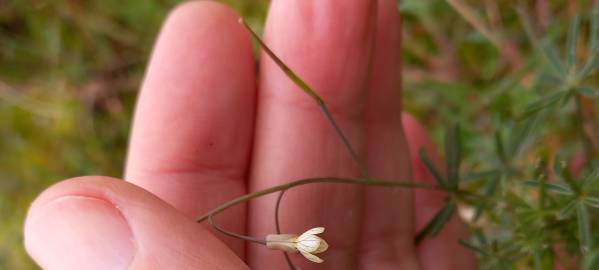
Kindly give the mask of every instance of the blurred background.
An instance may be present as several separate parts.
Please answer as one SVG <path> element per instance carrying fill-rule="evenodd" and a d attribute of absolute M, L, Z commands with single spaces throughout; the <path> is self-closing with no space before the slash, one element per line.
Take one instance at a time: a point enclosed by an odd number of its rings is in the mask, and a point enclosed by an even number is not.
<path fill-rule="evenodd" d="M 21 229 L 28 205 L 42 190 L 59 180 L 80 175 L 96 175 L 121 176 L 134 103 L 153 42 L 168 11 L 180 1 L 172 0 L 0 0 L 0 269 L 37 269 L 23 250 Z M 569 21 L 575 14 L 588 11 L 593 1 L 543 0 L 516 1 L 508 0 L 405 0 L 397 2 L 404 20 L 403 46 L 404 68 L 405 107 L 427 125 L 436 140 L 442 141 L 443 123 L 456 120 L 463 123 L 465 152 L 469 154 L 464 166 L 473 168 L 493 146 L 493 133 L 508 124 L 543 92 L 543 84 L 534 78 L 545 64 L 540 62 L 530 43 L 530 32 L 555 41 L 561 57 Z M 563 140 L 572 136 L 573 124 L 566 118 L 555 118 L 553 122 L 543 127 L 544 132 L 540 139 L 546 143 L 538 152 L 567 151 L 574 153 L 581 148 L 579 142 Z M 257 29 L 261 29 L 269 0 L 225 0 Z M 591 124 L 588 147 L 597 147 L 596 124 L 592 122 L 597 106 L 596 101 L 584 101 L 583 108 Z M 523 21 L 532 23 L 527 36 Z"/>

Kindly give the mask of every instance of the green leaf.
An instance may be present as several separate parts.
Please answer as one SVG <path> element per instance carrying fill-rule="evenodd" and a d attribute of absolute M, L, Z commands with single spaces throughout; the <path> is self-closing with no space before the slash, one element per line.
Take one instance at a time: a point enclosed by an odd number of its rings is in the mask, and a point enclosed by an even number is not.
<path fill-rule="evenodd" d="M 481 245 L 486 246 L 489 244 L 489 241 L 482 230 L 480 229 L 475 229 L 472 234 L 473 238 Z"/>
<path fill-rule="evenodd" d="M 594 270 L 599 269 L 599 250 L 595 250 L 585 255 L 583 261 L 583 268 L 581 269 L 588 270 Z"/>
<path fill-rule="evenodd" d="M 456 208 L 456 206 L 453 202 L 449 202 L 446 206 L 437 213 L 430 221 L 417 235 L 415 239 L 415 243 L 417 244 L 421 242 L 425 236 L 430 235 L 433 237 L 437 235 L 441 231 L 444 226 L 451 218 Z"/>
<path fill-rule="evenodd" d="M 592 242 L 589 216 L 588 211 L 585 204 L 579 203 L 577 207 L 578 229 L 579 233 L 580 248 L 583 253 L 586 253 L 591 250 L 592 246 Z"/>
<path fill-rule="evenodd" d="M 334 118 L 323 99 L 298 75 L 279 58 L 264 42 L 259 36 L 244 20 L 240 19 L 240 23 L 245 27 L 253 38 L 257 41 L 264 51 L 277 65 L 286 75 L 292 82 L 308 95 L 312 97 L 327 119 L 350 154 L 356 164 L 362 175 L 362 177 L 368 178 L 368 172 L 364 162 L 358 155 L 349 141 L 347 137 L 337 123 Z"/>
<path fill-rule="evenodd" d="M 539 190 L 538 203 L 539 209 L 544 209 L 545 207 L 545 203 L 547 196 L 546 181 L 546 179 L 545 178 L 541 178 L 540 181 L 542 183 L 540 186 Z"/>
<path fill-rule="evenodd" d="M 426 153 L 426 151 L 422 146 L 419 150 L 419 156 L 421 160 L 427 169 L 433 177 L 440 187 L 445 187 L 447 186 L 445 181 L 442 176 L 439 172 L 435 167 L 428 157 Z"/>
<path fill-rule="evenodd" d="M 562 80 L 566 78 L 567 74 L 565 69 L 561 61 L 558 56 L 557 51 L 554 46 L 550 41 L 546 40 L 540 43 L 540 45 L 546 59 L 554 71 Z"/>
<path fill-rule="evenodd" d="M 446 164 L 447 168 L 447 180 L 454 188 L 458 186 L 459 176 L 460 158 L 461 160 L 460 151 L 461 146 L 460 144 L 459 129 L 459 125 L 455 124 L 448 128 L 446 132 L 445 143 Z"/>
<path fill-rule="evenodd" d="M 497 154 L 499 158 L 504 164 L 507 163 L 507 158 L 505 152 L 502 135 L 500 131 L 496 131 L 494 136 L 495 148 L 497 152 Z"/>
<path fill-rule="evenodd" d="M 240 19 L 240 22 L 248 31 L 253 38 L 258 42 L 260 46 L 264 51 L 286 75 L 290 79 L 303 91 L 314 99 L 318 102 L 322 102 L 322 100 L 318 94 L 289 67 L 268 47 L 256 32 L 244 21 Z"/>
<path fill-rule="evenodd" d="M 592 10 L 591 15 L 591 21 L 590 38 L 590 42 L 588 55 L 592 55 L 598 52 L 599 50 L 599 3 L 596 2 Z"/>
<path fill-rule="evenodd" d="M 528 181 L 524 181 L 524 184 L 528 186 L 541 187 L 541 184 L 548 191 L 563 195 L 567 195 L 570 196 L 574 194 L 574 192 L 569 188 L 565 186 L 558 184 L 554 183 L 542 182 L 534 180 L 526 180 Z"/>
<path fill-rule="evenodd" d="M 587 197 L 584 199 L 584 203 L 588 205 L 589 207 L 598 208 L 599 208 L 599 198 L 595 197 Z"/>
<path fill-rule="evenodd" d="M 567 66 L 568 70 L 572 70 L 575 66 L 576 58 L 576 51 L 580 25 L 580 17 L 576 14 L 571 21 L 567 39 Z"/>
<path fill-rule="evenodd" d="M 554 46 L 551 42 L 547 40 L 541 41 L 535 33 L 535 28 L 532 22 L 533 20 L 529 14 L 533 14 L 527 10 L 526 5 L 520 5 L 517 9 L 518 16 L 529 39 L 535 49 L 550 65 L 553 71 L 562 82 L 565 81 L 566 75 L 567 75 L 559 57 Z"/>
<path fill-rule="evenodd" d="M 478 172 L 472 172 L 468 173 L 463 176 L 462 176 L 460 180 L 463 181 L 478 182 L 482 180 L 485 180 L 490 177 L 494 177 L 495 175 L 499 173 L 499 171 L 494 169 L 491 170 Z"/>
<path fill-rule="evenodd" d="M 456 209 L 456 205 L 455 204 L 450 202 L 444 209 L 440 211 L 434 219 L 434 222 L 432 222 L 432 228 L 430 232 L 431 236 L 436 236 L 442 229 L 444 226 L 451 218 Z"/>
<path fill-rule="evenodd" d="M 504 177 L 501 173 L 497 173 L 485 184 L 483 193 L 486 198 L 488 198 L 492 196 L 495 192 L 500 181 L 502 177 Z M 477 221 L 479 219 L 488 203 L 482 202 L 476 206 L 473 221 Z"/>
<path fill-rule="evenodd" d="M 565 219 L 571 216 L 572 214 L 576 209 L 579 203 L 577 200 L 571 200 L 566 206 L 562 208 L 558 214 L 558 219 Z"/>
<path fill-rule="evenodd" d="M 527 118 L 524 122 L 522 126 L 516 128 L 510 135 L 508 142 L 508 150 L 507 152 L 508 156 L 512 157 L 518 154 L 520 148 L 524 142 L 529 136 L 535 125 L 537 121 L 537 117 L 530 117 L 532 118 Z"/>
<path fill-rule="evenodd" d="M 581 86 L 574 89 L 579 94 L 589 98 L 593 98 L 598 96 L 597 95 L 593 88 L 589 86 Z"/>
<path fill-rule="evenodd" d="M 568 103 L 574 95 L 574 92 L 570 90 L 565 92 L 567 93 L 566 94 L 563 99 L 562 97 L 560 104 L 560 107 L 563 107 L 568 104 Z"/>
<path fill-rule="evenodd" d="M 491 254 L 480 247 L 466 241 L 460 239 L 459 242 L 460 244 L 476 253 L 478 253 L 485 256 L 491 256 Z"/>
<path fill-rule="evenodd" d="M 583 79 L 597 68 L 599 67 L 599 58 L 596 51 L 596 54 L 590 57 L 585 64 L 578 74 L 578 77 Z"/>
<path fill-rule="evenodd" d="M 560 91 L 558 92 L 553 94 L 547 97 L 541 98 L 541 99 L 530 104 L 526 107 L 524 114 L 527 115 L 531 115 L 536 113 L 548 107 L 556 104 L 563 98 L 567 95 L 567 91 Z"/>
<path fill-rule="evenodd" d="M 590 173 L 582 179 L 582 183 L 581 184 L 583 188 L 591 188 L 595 182 L 599 181 L 599 167 L 597 167 Z"/>

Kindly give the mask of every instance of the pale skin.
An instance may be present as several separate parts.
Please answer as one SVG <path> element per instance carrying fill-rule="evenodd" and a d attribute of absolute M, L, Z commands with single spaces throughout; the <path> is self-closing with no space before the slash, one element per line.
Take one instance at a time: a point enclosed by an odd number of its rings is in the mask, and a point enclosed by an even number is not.
<path fill-rule="evenodd" d="M 228 200 L 247 193 L 302 178 L 327 176 L 360 177 L 358 169 L 334 131 L 311 99 L 294 85 L 266 55 L 261 54 L 258 72 L 248 32 L 238 22 L 239 16 L 223 5 L 213 2 L 187 2 L 171 12 L 158 38 L 141 90 L 134 118 L 124 181 L 107 177 L 89 176 L 62 181 L 42 193 L 31 206 L 25 225 L 25 245 L 32 258 L 44 269 L 283 269 L 288 266 L 280 252 L 219 234 L 206 225 L 197 224 L 194 219 Z M 371 177 L 392 181 L 432 181 L 415 154 L 422 145 L 437 162 L 436 149 L 420 125 L 401 111 L 400 21 L 395 0 L 272 0 L 264 34 L 264 41 L 325 100 L 339 124 L 367 166 Z M 329 250 L 319 255 L 325 262 L 317 265 L 294 253 L 292 260 L 303 269 L 477 269 L 474 257 L 456 242 L 468 234 L 456 216 L 436 238 L 429 238 L 418 246 L 413 245 L 414 234 L 443 206 L 444 194 L 440 192 L 403 189 L 368 188 L 349 185 L 315 184 L 288 191 L 281 206 L 281 227 L 284 233 L 300 234 L 312 227 L 327 227 L 323 236 L 330 245 Z M 273 214 L 276 196 L 268 196 L 251 201 L 247 206 L 229 209 L 214 220 L 228 230 L 255 237 L 275 233 Z"/>

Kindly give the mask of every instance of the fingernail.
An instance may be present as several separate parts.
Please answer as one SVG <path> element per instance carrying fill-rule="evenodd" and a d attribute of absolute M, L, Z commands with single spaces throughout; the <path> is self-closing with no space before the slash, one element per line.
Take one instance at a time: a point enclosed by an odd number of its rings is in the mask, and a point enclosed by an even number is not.
<path fill-rule="evenodd" d="M 38 206 L 33 209 L 25 224 L 25 244 L 28 251 L 35 261 L 44 269 L 50 270 L 55 269 L 101 269 L 105 270 L 127 269 L 133 259 L 135 247 L 133 236 L 130 227 L 118 209 L 112 204 L 104 200 L 81 196 L 66 196 L 54 200 L 44 205 Z"/>

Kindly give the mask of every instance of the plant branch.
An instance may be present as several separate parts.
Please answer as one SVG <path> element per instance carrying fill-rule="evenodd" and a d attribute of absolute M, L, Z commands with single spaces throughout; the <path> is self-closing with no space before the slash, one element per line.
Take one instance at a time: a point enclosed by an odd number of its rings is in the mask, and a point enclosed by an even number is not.
<path fill-rule="evenodd" d="M 206 221 L 209 217 L 220 213 L 229 208 L 248 201 L 252 199 L 273 193 L 308 184 L 323 183 L 352 184 L 370 186 L 401 188 L 416 188 L 432 190 L 436 190 L 450 192 L 456 192 L 448 188 L 445 188 L 434 185 L 421 183 L 393 181 L 387 181 L 375 179 L 357 179 L 334 177 L 320 177 L 318 178 L 311 178 L 299 180 L 275 186 L 269 188 L 244 195 L 231 200 L 212 210 L 206 214 L 197 218 L 196 221 L 199 223 Z"/>

